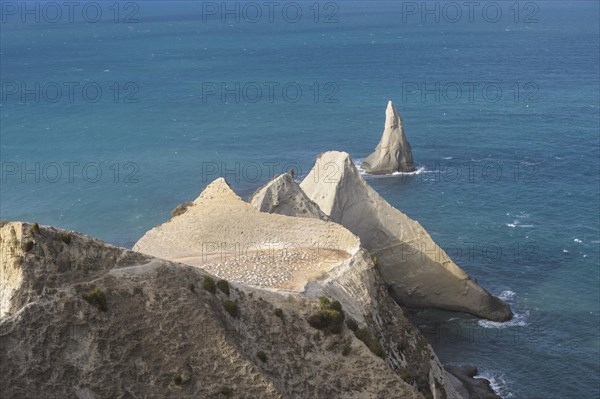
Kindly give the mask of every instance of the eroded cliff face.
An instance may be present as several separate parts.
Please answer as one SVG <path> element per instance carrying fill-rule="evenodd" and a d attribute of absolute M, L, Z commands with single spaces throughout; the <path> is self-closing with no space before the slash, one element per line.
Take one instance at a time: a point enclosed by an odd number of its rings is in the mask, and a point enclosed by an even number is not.
<path fill-rule="evenodd" d="M 313 168 L 300 185 L 308 197 L 319 205 L 320 209 L 334 221 L 346 227 L 360 238 L 362 244 L 376 260 L 383 279 L 390 286 L 392 294 L 399 302 L 411 307 L 426 307 L 465 312 L 495 321 L 505 321 L 513 317 L 509 306 L 483 289 L 458 266 L 450 258 L 432 239 L 421 225 L 393 207 L 365 182 L 347 153 L 332 151 L 320 155 Z"/>
<path fill-rule="evenodd" d="M 439 361 L 423 337 L 406 317 L 403 310 L 389 295 L 388 286 L 375 266 L 369 253 L 361 248 L 330 272 L 329 276 L 308 282 L 305 288 L 307 295 L 315 297 L 321 295 L 336 298 L 342 303 L 346 312 L 371 330 L 385 349 L 387 362 L 391 368 L 409 380 L 424 393 L 449 398 L 462 397 L 449 381 L 454 380 L 440 366 Z M 271 198 L 288 197 L 292 193 L 301 198 L 288 200 L 293 204 L 306 195 L 295 182 L 291 181 L 285 186 L 278 184 L 278 178 L 274 178 L 258 190 L 251 198 L 258 197 L 262 200 L 253 203 L 257 208 L 261 208 L 268 212 L 278 212 L 280 209 L 267 203 Z M 306 217 L 306 212 L 291 213 L 292 216 Z M 285 190 L 285 195 L 278 195 L 275 190 Z M 323 212 L 319 209 L 312 217 L 317 217 Z M 269 196 L 263 196 L 264 192 L 274 192 Z M 329 184 L 328 188 L 335 188 Z"/>
<path fill-rule="evenodd" d="M 295 398 L 405 398 L 444 397 L 430 392 L 422 395 L 389 366 L 389 361 L 376 356 L 345 327 L 341 334 L 325 334 L 311 327 L 306 320 L 319 306 L 302 294 L 248 288 L 232 284 L 228 295 L 218 289 L 213 293 L 203 288 L 207 273 L 197 268 L 114 247 L 82 235 L 46 227 L 35 228 L 26 223 L 8 223 L 0 231 L 2 249 L 0 287 L 4 295 L 0 326 L 0 384 L 6 397 L 49 398 L 59 397 L 100 398 L 108 397 Z M 413 364 L 407 361 L 410 370 L 407 379 L 423 384 L 418 376 L 426 372 L 429 363 Z M 403 339 L 404 344 L 425 354 L 429 349 L 417 334 Z M 382 302 L 381 308 L 366 317 L 383 324 L 393 320 Z M 385 298 L 385 288 L 373 287 L 376 297 Z M 98 296 L 83 298 L 91 292 L 101 293 L 104 303 Z M 344 346 L 350 346 L 351 352 L 343 357 Z M 394 355 L 402 365 L 404 355 Z M 230 304 L 235 303 L 235 312 L 229 313 Z M 381 336 L 384 346 L 389 347 L 386 337 Z M 333 287 L 328 292 L 335 294 L 340 289 Z"/>
<path fill-rule="evenodd" d="M 329 278 L 308 282 L 306 289 L 307 296 L 325 296 L 338 299 L 349 314 L 357 320 L 361 326 L 366 326 L 374 337 L 381 343 L 385 354 L 384 358 L 389 367 L 409 382 L 428 398 L 464 398 L 457 391 L 430 345 L 415 326 L 408 319 L 404 310 L 393 300 L 388 291 L 388 286 L 382 279 L 370 256 L 364 249 L 360 249 L 353 257 L 336 268 Z"/>

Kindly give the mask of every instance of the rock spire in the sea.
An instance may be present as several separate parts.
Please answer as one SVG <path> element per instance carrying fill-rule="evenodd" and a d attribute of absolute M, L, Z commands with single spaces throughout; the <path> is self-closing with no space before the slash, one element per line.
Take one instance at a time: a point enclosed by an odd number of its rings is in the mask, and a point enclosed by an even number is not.
<path fill-rule="evenodd" d="M 384 130 L 381 139 L 374 152 L 363 161 L 361 166 L 367 173 L 378 174 L 388 174 L 399 171 L 402 172 L 410 172 L 415 171 L 411 147 L 405 136 L 401 117 L 391 101 L 389 100 L 386 111 L 386 117 Z"/>
<path fill-rule="evenodd" d="M 320 155 L 313 168 L 300 185 L 302 189 L 333 221 L 341 224 L 359 237 L 362 244 L 376 260 L 384 281 L 390 286 L 393 295 L 400 302 L 411 307 L 424 307 L 466 312 L 477 316 L 496 321 L 505 321 L 513 317 L 509 306 L 483 289 L 458 266 L 448 256 L 433 240 L 421 225 L 393 207 L 365 182 L 347 153 L 331 151 Z"/>

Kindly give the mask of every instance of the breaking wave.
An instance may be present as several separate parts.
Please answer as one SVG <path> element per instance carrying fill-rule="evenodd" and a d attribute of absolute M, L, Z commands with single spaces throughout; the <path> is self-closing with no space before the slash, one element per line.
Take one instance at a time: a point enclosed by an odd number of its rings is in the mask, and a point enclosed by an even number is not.
<path fill-rule="evenodd" d="M 497 297 L 508 303 L 511 307 L 513 311 L 513 317 L 511 320 L 504 322 L 498 322 L 487 320 L 479 320 L 478 323 L 481 327 L 488 328 L 506 328 L 513 327 L 517 326 L 524 327 L 528 325 L 528 320 L 530 316 L 530 312 L 527 310 L 523 312 L 519 312 L 515 311 L 514 304 L 514 300 L 516 297 L 516 293 L 510 290 L 506 290 L 501 292 Z"/>
<path fill-rule="evenodd" d="M 473 378 L 484 379 L 490 382 L 490 386 L 495 393 L 500 396 L 504 399 L 515 398 L 514 394 L 508 389 L 508 385 L 504 378 L 505 377 L 501 374 L 485 370 L 480 372 Z"/>

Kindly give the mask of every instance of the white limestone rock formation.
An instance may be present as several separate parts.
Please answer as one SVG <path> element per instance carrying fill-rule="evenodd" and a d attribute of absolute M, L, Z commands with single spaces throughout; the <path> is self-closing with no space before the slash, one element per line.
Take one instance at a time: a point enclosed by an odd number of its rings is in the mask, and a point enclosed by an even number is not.
<path fill-rule="evenodd" d="M 309 199 L 294 180 L 291 175 L 286 173 L 277 176 L 261 187 L 250 197 L 249 202 L 261 212 L 281 214 L 281 215 L 312 218 L 317 218 L 323 220 L 327 220 L 328 218 L 313 201 Z"/>
<path fill-rule="evenodd" d="M 370 155 L 362 162 L 361 166 L 367 173 L 376 174 L 390 174 L 398 171 L 403 172 L 412 172 L 415 170 L 411 147 L 405 136 L 401 117 L 390 100 L 387 106 L 385 124 L 384 130 L 381 139 L 374 152 Z"/>
<path fill-rule="evenodd" d="M 313 168 L 300 185 L 307 196 L 319 205 L 320 209 L 334 221 L 346 227 L 360 238 L 362 244 L 375 259 L 384 281 L 391 287 L 393 295 L 398 302 L 410 307 L 434 308 L 464 312 L 495 321 L 507 321 L 513 316 L 508 304 L 493 296 L 481 287 L 450 259 L 448 255 L 437 245 L 421 225 L 393 207 L 365 182 L 347 153 L 331 151 L 320 155 Z"/>
<path fill-rule="evenodd" d="M 308 281 L 325 276 L 338 264 L 350 258 L 360 247 L 360 241 L 355 235 L 340 225 L 313 218 L 298 218 L 260 212 L 235 194 L 223 178 L 219 178 L 207 186 L 197 199 L 191 203 L 183 213 L 148 231 L 134 246 L 134 250 L 162 258 L 200 267 L 222 278 L 246 285 L 297 291 L 302 291 Z"/>
<path fill-rule="evenodd" d="M 357 321 L 361 327 L 366 328 L 381 345 L 387 365 L 400 375 L 411 374 L 411 380 L 417 381 L 422 394 L 444 395 L 448 398 L 460 398 L 453 386 L 445 382 L 446 374 L 430 346 L 390 296 L 376 267 L 356 236 L 339 224 L 314 218 L 294 217 L 261 212 L 239 198 L 223 179 L 218 179 L 207 187 L 185 212 L 147 232 L 133 248 L 137 251 L 202 268 L 220 278 L 277 292 L 314 297 L 324 295 L 340 301 L 347 316 Z"/>

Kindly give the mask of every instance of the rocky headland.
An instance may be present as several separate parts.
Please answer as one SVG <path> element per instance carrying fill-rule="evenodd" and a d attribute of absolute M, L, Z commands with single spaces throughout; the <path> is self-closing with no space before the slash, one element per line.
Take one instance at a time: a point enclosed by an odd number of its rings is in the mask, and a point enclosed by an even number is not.
<path fill-rule="evenodd" d="M 129 251 L 78 233 L 26 222 L 1 222 L 0 228 L 0 386 L 3 396 L 14 398 L 235 398 L 344 399 L 348 398 L 469 399 L 494 397 L 485 381 L 475 378 L 476 368 L 443 367 L 429 343 L 408 318 L 407 307 L 453 310 L 496 321 L 505 321 L 513 316 L 508 305 L 487 292 L 450 259 L 421 225 L 387 203 L 362 177 L 347 153 L 332 151 L 319 155 L 312 170 L 299 185 L 289 173 L 277 176 L 258 189 L 247 202 L 241 199 L 222 177 L 212 182 L 191 202 L 177 206 L 169 220 L 147 231 Z M 388 173 L 412 164 L 410 147 L 403 134 L 400 116 L 389 102 L 383 140 L 364 168 L 372 173 Z"/>

